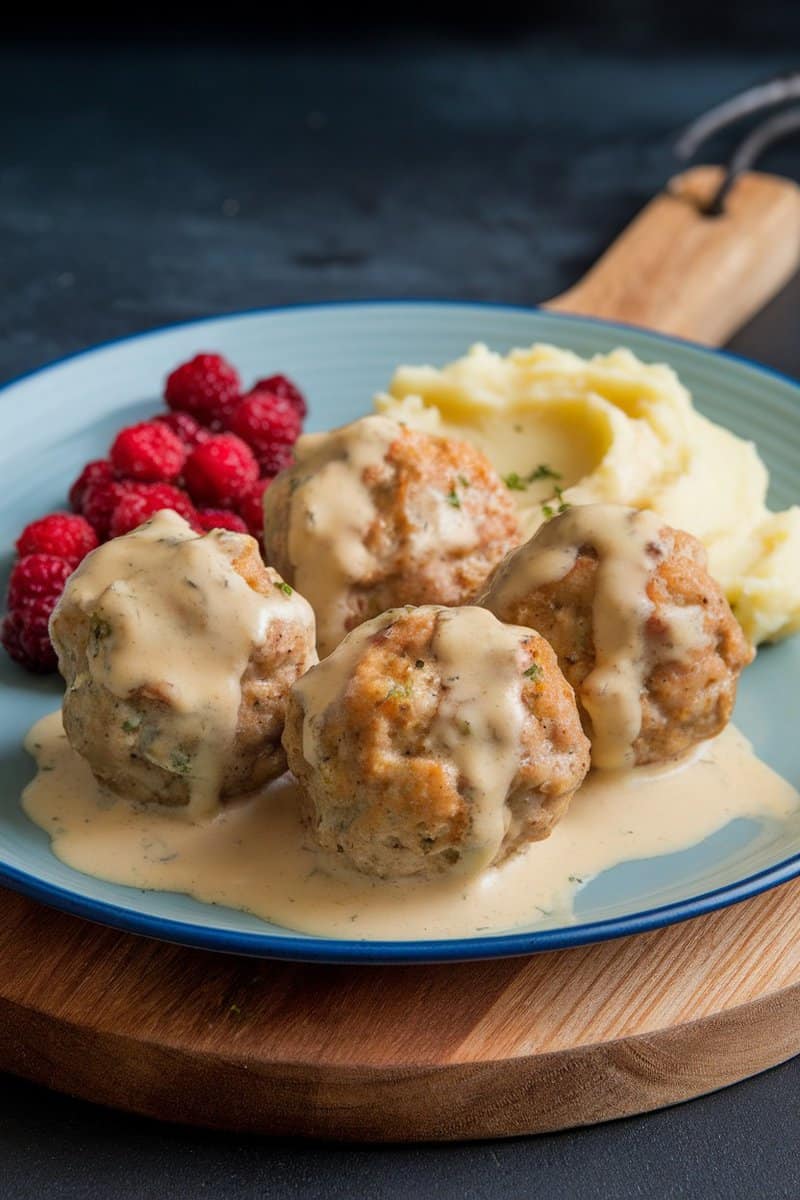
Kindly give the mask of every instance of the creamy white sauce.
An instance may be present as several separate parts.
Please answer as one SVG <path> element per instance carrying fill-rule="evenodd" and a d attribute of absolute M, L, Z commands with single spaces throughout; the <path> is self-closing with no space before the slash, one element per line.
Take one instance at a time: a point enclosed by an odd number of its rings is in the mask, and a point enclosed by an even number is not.
<path fill-rule="evenodd" d="M 352 630 L 334 652 L 296 682 L 293 689 L 303 708 L 303 756 L 310 765 L 320 767 L 319 731 L 331 706 L 343 697 L 367 643 L 407 612 L 437 613 L 430 651 L 443 687 L 437 713 L 430 731 L 430 754 L 453 767 L 458 777 L 453 784 L 468 798 L 471 821 L 465 841 L 460 847 L 462 871 L 473 872 L 485 868 L 501 849 L 510 816 L 506 801 L 521 759 L 521 736 L 526 713 L 522 698 L 523 677 L 520 665 L 520 645 L 531 637 L 529 630 L 500 623 L 487 609 L 471 606 L 449 609 L 438 605 L 415 609 L 394 609 Z"/>
<path fill-rule="evenodd" d="M 327 654 L 340 642 L 347 629 L 349 588 L 356 582 L 369 577 L 379 565 L 363 542 L 375 519 L 376 509 L 364 473 L 380 467 L 399 431 L 396 422 L 375 415 L 324 435 L 314 434 L 301 438 L 296 447 L 295 489 L 290 498 L 288 553 L 294 572 L 294 585 L 310 602 L 317 616 L 317 641 L 321 656 Z"/>
<path fill-rule="evenodd" d="M 276 587 L 267 596 L 254 591 L 232 566 L 233 560 L 244 551 L 246 538 L 220 529 L 199 537 L 179 515 L 164 509 L 128 536 L 111 540 L 89 555 L 69 580 L 59 607 L 80 609 L 100 632 L 87 656 L 88 673 L 96 683 L 124 701 L 141 692 L 164 702 L 157 734 L 137 749 L 153 763 L 175 773 L 177 762 L 186 763 L 193 816 L 213 810 L 218 801 L 220 780 L 235 735 L 241 698 L 241 679 L 254 648 L 263 644 L 271 620 L 293 600 Z M 304 612 L 312 620 L 309 608 L 298 596 L 295 608 Z M 80 675 L 73 682 L 73 689 L 83 684 Z"/>
<path fill-rule="evenodd" d="M 167 809 L 137 807 L 101 789 L 84 761 L 69 747 L 56 712 L 36 724 L 25 743 L 39 764 L 39 772 L 24 794 L 24 808 L 30 818 L 50 835 L 54 852 L 63 862 L 84 873 L 129 886 L 186 893 L 200 900 L 244 910 L 289 929 L 323 936 L 393 940 L 459 937 L 531 927 L 543 921 L 571 921 L 575 892 L 596 875 L 618 863 L 685 850 L 740 817 L 782 821 L 798 809 L 799 793 L 754 756 L 746 740 L 733 728 L 700 747 L 692 759 L 668 768 L 641 768 L 627 772 L 592 772 L 553 834 L 501 866 L 467 878 L 390 882 L 327 871 L 326 857 L 309 845 L 299 822 L 296 787 L 288 775 L 258 794 L 224 808 L 215 816 L 186 822 Z"/>
<path fill-rule="evenodd" d="M 310 765 L 318 767 L 320 763 L 318 729 L 328 709 L 341 695 L 353 673 L 363 652 L 365 643 L 393 622 L 402 610 L 393 609 L 386 612 L 351 631 L 339 645 L 336 654 L 322 659 L 315 667 L 312 672 L 308 672 L 294 683 L 294 694 L 301 702 L 304 714 L 303 727 L 303 756 Z"/>
<path fill-rule="evenodd" d="M 664 550 L 661 534 L 663 520 L 653 512 L 614 505 L 576 506 L 546 523 L 530 541 L 506 558 L 481 602 L 496 614 L 508 610 L 508 606 L 542 586 L 562 580 L 574 566 L 582 546 L 590 545 L 598 554 L 592 617 L 596 664 L 579 689 L 579 697 L 592 722 L 592 763 L 597 767 L 616 771 L 635 763 L 634 743 L 640 732 L 642 719 L 642 691 L 649 669 L 644 632 L 654 607 L 645 590 Z M 704 634 L 701 611 L 672 606 L 664 613 L 671 626 L 672 655 L 679 659 L 701 644 Z"/>
<path fill-rule="evenodd" d="M 526 712 L 522 699 L 522 677 L 520 669 L 520 644 L 527 632 L 512 626 L 499 626 L 491 614 L 474 606 L 453 610 L 441 609 L 431 647 L 441 673 L 443 690 L 432 732 L 433 742 L 441 747 L 442 757 L 453 762 L 470 796 L 471 825 L 469 839 L 462 856 L 463 865 L 470 871 L 483 869 L 494 859 L 501 847 L 510 817 L 506 801 L 521 759 L 521 735 Z"/>
<path fill-rule="evenodd" d="M 386 561 L 372 554 L 364 542 L 378 517 L 373 495 L 375 473 L 385 470 L 385 461 L 391 445 L 404 435 L 400 425 L 384 416 L 368 416 L 330 433 L 305 435 L 297 444 L 289 507 L 288 553 L 297 589 L 309 600 L 317 615 L 319 655 L 328 655 L 343 638 L 352 617 L 351 592 L 359 583 L 368 586 L 385 571 Z M 475 522 L 465 508 L 448 502 L 449 480 L 441 480 L 441 486 L 418 486 L 407 499 L 402 534 L 409 553 L 418 559 L 441 554 L 468 553 L 476 548 L 479 538 Z M 388 537 L 397 540 L 399 532 L 389 529 Z"/>

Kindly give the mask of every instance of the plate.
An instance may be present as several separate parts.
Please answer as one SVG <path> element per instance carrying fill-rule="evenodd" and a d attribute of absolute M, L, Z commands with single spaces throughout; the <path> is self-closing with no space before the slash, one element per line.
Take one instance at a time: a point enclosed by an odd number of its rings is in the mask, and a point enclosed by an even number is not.
<path fill-rule="evenodd" d="M 368 411 L 373 393 L 386 385 L 396 364 L 403 362 L 444 364 L 479 340 L 502 352 L 540 339 L 586 355 L 626 345 L 645 360 L 667 362 L 677 370 L 703 414 L 756 442 L 772 473 L 770 505 L 784 508 L 796 500 L 800 455 L 799 386 L 789 379 L 735 357 L 616 324 L 500 305 L 395 301 L 321 305 L 252 312 L 187 323 L 110 343 L 61 361 L 17 380 L 0 391 L 0 476 L 6 481 L 0 508 L 0 541 L 6 578 L 11 563 L 14 539 L 27 521 L 63 504 L 70 483 L 86 460 L 104 455 L 118 427 L 149 415 L 159 407 L 159 388 L 168 370 L 200 350 L 219 350 L 234 361 L 246 379 L 280 370 L 296 378 L 311 399 L 310 429 L 330 427 Z M 0 654 L 0 882 L 48 904 L 107 925 L 192 946 L 261 956 L 337 962 L 414 962 L 506 956 L 573 946 L 655 928 L 739 901 L 800 874 L 800 824 L 779 828 L 739 820 L 686 852 L 621 865 L 596 878 L 578 894 L 574 923 L 464 939 L 392 942 L 337 940 L 296 934 L 248 915 L 174 894 L 140 891 L 87 877 L 58 862 L 46 837 L 22 812 L 18 798 L 34 769 L 20 742 L 32 722 L 59 703 L 59 681 L 28 676 Z M 760 756 L 796 786 L 800 786 L 800 692 L 800 638 L 763 650 L 743 678 L 735 719 Z"/>

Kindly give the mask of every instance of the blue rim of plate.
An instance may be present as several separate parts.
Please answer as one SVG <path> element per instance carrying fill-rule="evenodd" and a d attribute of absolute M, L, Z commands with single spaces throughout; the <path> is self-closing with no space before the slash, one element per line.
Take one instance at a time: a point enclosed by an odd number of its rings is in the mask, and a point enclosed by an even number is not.
<path fill-rule="evenodd" d="M 0 884 L 61 911 L 120 930 L 199 949 L 258 957 L 322 963 L 413 964 L 509 957 L 582 946 L 649 931 L 692 918 L 747 900 L 800 875 L 800 852 L 761 871 L 722 887 L 633 914 L 551 929 L 455 939 L 394 941 L 330 939 L 312 935 L 238 932 L 141 913 L 45 882 L 40 878 L 0 861 Z M 210 322 L 307 309 L 330 309 L 374 305 L 456 306 L 533 314 L 541 312 L 567 326 L 574 320 L 624 332 L 632 329 L 666 345 L 682 345 L 705 357 L 727 359 L 755 372 L 787 383 L 800 395 L 800 383 L 785 373 L 729 351 L 710 348 L 683 338 L 657 333 L 632 324 L 550 311 L 542 307 L 487 301 L 404 297 L 297 303 L 262 307 L 184 320 L 108 340 L 61 357 L 19 375 L 0 386 L 0 404 L 6 391 L 21 381 L 103 349 Z"/>

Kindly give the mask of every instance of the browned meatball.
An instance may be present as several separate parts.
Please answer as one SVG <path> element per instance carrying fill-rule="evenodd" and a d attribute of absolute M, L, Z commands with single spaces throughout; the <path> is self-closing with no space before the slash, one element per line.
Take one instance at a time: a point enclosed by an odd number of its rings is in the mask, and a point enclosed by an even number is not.
<path fill-rule="evenodd" d="M 252 790 L 287 769 L 281 742 L 289 686 L 316 660 L 314 618 L 309 605 L 261 561 L 256 542 L 249 536 L 218 530 L 199 537 L 180 516 L 165 510 L 128 535 L 100 546 L 69 579 L 51 622 L 51 633 L 67 688 L 63 708 L 65 730 L 73 747 L 87 760 L 97 778 L 114 792 L 140 801 L 192 807 L 199 812 L 211 810 L 219 799 Z"/>
<path fill-rule="evenodd" d="M 592 741 L 595 766 L 620 767 L 665 761 L 686 753 L 692 746 L 719 733 L 731 717 L 739 673 L 754 655 L 718 584 L 707 574 L 705 549 L 693 536 L 666 526 L 656 514 L 615 505 L 592 505 L 573 508 L 543 525 L 535 536 L 499 566 L 480 602 L 505 621 L 536 629 L 555 649 L 561 669 L 574 688 L 587 734 Z"/>
<path fill-rule="evenodd" d="M 300 782 L 310 827 L 319 845 L 366 874 L 389 878 L 456 870 L 475 872 L 548 835 L 588 771 L 590 748 L 581 728 L 574 697 L 547 643 L 532 631 L 504 626 L 484 609 L 427 607 L 398 609 L 364 623 L 291 689 L 284 738 L 290 768 Z"/>
<path fill-rule="evenodd" d="M 280 475 L 265 495 L 265 543 L 267 559 L 310 600 L 317 616 L 319 653 L 329 653 L 346 632 L 372 616 L 404 603 L 458 605 L 474 594 L 496 564 L 521 538 L 514 506 L 507 489 L 483 454 L 466 443 L 410 430 L 382 416 L 370 416 L 326 435 L 310 435 L 299 443 L 297 465 Z"/>

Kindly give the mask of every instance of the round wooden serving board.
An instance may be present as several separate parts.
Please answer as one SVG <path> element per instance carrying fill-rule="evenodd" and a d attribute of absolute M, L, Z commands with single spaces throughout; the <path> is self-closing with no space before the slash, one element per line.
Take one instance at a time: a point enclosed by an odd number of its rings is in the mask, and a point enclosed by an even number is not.
<path fill-rule="evenodd" d="M 327 967 L 236 958 L 172 946 L 98 927 L 0 890 L 0 1067 L 65 1092 L 163 1119 L 243 1131 L 361 1140 L 459 1139 L 522 1134 L 602 1121 L 675 1103 L 730 1084 L 800 1052 L 800 880 L 728 909 L 656 932 L 582 948 L 518 959 L 417 967 Z M 698 168 L 679 177 L 643 211 L 580 284 L 550 304 L 553 309 L 614 318 L 718 344 L 767 300 L 797 267 L 800 254 L 800 192 L 788 181 L 752 172 L 735 184 L 724 216 L 704 217 L 701 206 L 720 182 L 717 168 Z"/>
<path fill-rule="evenodd" d="M 163 1119 L 239 1131 L 356 1140 L 441 1140 L 516 1135 L 597 1122 L 674 1103 L 730 1084 L 800 1052 L 800 881 L 739 905 L 652 933 L 569 951 L 499 961 L 419 967 L 325 967 L 239 958 L 185 949 L 97 927 L 0 891 L 0 1066 L 71 1094 Z"/>

